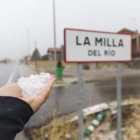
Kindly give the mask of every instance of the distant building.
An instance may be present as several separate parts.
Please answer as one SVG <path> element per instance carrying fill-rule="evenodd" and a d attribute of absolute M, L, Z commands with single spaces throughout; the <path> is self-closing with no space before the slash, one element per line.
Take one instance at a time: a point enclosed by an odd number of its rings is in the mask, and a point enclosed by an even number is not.
<path fill-rule="evenodd" d="M 0 60 L 0 63 L 9 63 L 11 60 L 7 58 L 6 59 Z"/>
<path fill-rule="evenodd" d="M 49 60 L 54 60 L 54 56 L 55 48 L 52 47 L 48 48 L 47 54 L 48 53 Z M 62 51 L 61 48 L 56 48 L 56 53 L 57 57 L 56 60 L 63 60 L 61 59 L 62 57 L 62 53 L 61 55 Z"/>
<path fill-rule="evenodd" d="M 132 57 L 140 57 L 140 33 L 136 32 L 138 31 L 133 31 L 125 28 L 121 30 L 117 33 L 129 34 L 132 35 Z"/>
<path fill-rule="evenodd" d="M 44 60 L 49 60 L 49 56 L 50 55 L 46 54 L 42 56 L 41 59 Z"/>
<path fill-rule="evenodd" d="M 28 56 L 24 56 L 23 61 L 25 64 L 29 64 L 30 58 L 32 57 Z"/>

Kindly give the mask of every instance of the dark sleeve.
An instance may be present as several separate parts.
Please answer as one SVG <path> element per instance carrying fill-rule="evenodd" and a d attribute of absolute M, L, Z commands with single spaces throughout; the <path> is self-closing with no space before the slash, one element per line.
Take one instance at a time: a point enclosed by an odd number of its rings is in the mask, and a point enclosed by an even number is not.
<path fill-rule="evenodd" d="M 33 114 L 33 111 L 28 103 L 25 102 L 20 99 L 12 97 L 6 96 L 0 96 L 0 140 L 14 140 L 16 134 L 22 130 L 24 126 Z"/>

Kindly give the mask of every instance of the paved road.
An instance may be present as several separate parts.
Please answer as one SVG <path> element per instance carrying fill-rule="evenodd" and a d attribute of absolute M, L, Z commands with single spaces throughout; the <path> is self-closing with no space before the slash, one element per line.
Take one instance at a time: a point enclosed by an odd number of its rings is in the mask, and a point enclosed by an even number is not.
<path fill-rule="evenodd" d="M 0 87 L 8 83 L 9 82 L 14 82 L 19 78 L 19 74 L 18 67 L 16 63 L 7 63 L 9 64 L 4 64 L 0 65 Z"/>
<path fill-rule="evenodd" d="M 31 119 L 27 124 L 26 127 L 29 127 L 41 125 L 42 123 L 45 119 L 49 120 L 52 119 L 54 110 L 56 109 L 60 111 L 59 112 L 58 115 L 62 116 L 61 115 L 76 111 L 77 107 L 77 85 L 69 85 L 71 86 L 61 87 L 57 87 L 53 88 L 52 93 L 48 100 L 40 109 Z M 116 100 L 116 82 L 115 80 L 113 81 L 106 81 L 102 82 L 88 83 L 84 85 L 84 108 L 90 106 L 101 103 Z M 123 84 L 122 92 L 123 94 L 122 95 L 123 99 L 134 97 L 135 98 L 140 98 L 140 79 L 136 79 L 130 78 L 132 79 L 127 79 L 123 80 L 122 84 Z"/>

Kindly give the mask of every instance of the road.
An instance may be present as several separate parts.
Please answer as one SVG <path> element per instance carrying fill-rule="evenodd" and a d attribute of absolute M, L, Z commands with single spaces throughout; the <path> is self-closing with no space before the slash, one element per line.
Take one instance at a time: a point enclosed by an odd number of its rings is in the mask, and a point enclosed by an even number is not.
<path fill-rule="evenodd" d="M 1 78 L 0 83 L 0 87 L 10 82 L 16 82 L 16 81 L 19 77 L 19 73 L 17 64 L 15 63 L 7 63 L 9 64 L 4 64 L 0 65 L 0 80 Z"/>

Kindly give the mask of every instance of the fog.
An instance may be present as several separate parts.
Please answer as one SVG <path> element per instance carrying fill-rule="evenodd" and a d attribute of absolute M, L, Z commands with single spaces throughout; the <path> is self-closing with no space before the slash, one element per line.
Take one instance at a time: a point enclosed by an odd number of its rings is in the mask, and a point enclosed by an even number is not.
<path fill-rule="evenodd" d="M 53 47 L 53 4 L 53 0 L 0 0 L 0 59 L 8 58 L 15 59 L 19 59 L 26 55 L 28 55 L 29 53 L 27 38 L 28 38 L 27 33 L 27 29 L 29 30 L 30 38 L 30 55 L 33 51 L 35 47 L 34 43 L 36 39 L 36 45 L 42 55 L 46 53 L 48 47 Z M 73 28 L 94 30 L 98 31 L 117 32 L 123 28 L 127 28 L 133 30 L 139 30 L 140 18 L 139 20 L 140 10 L 140 1 L 138 0 L 133 1 L 133 0 L 89 0 L 56 0 L 56 27 L 57 47 L 60 47 L 63 43 L 63 31 L 65 27 Z"/>

